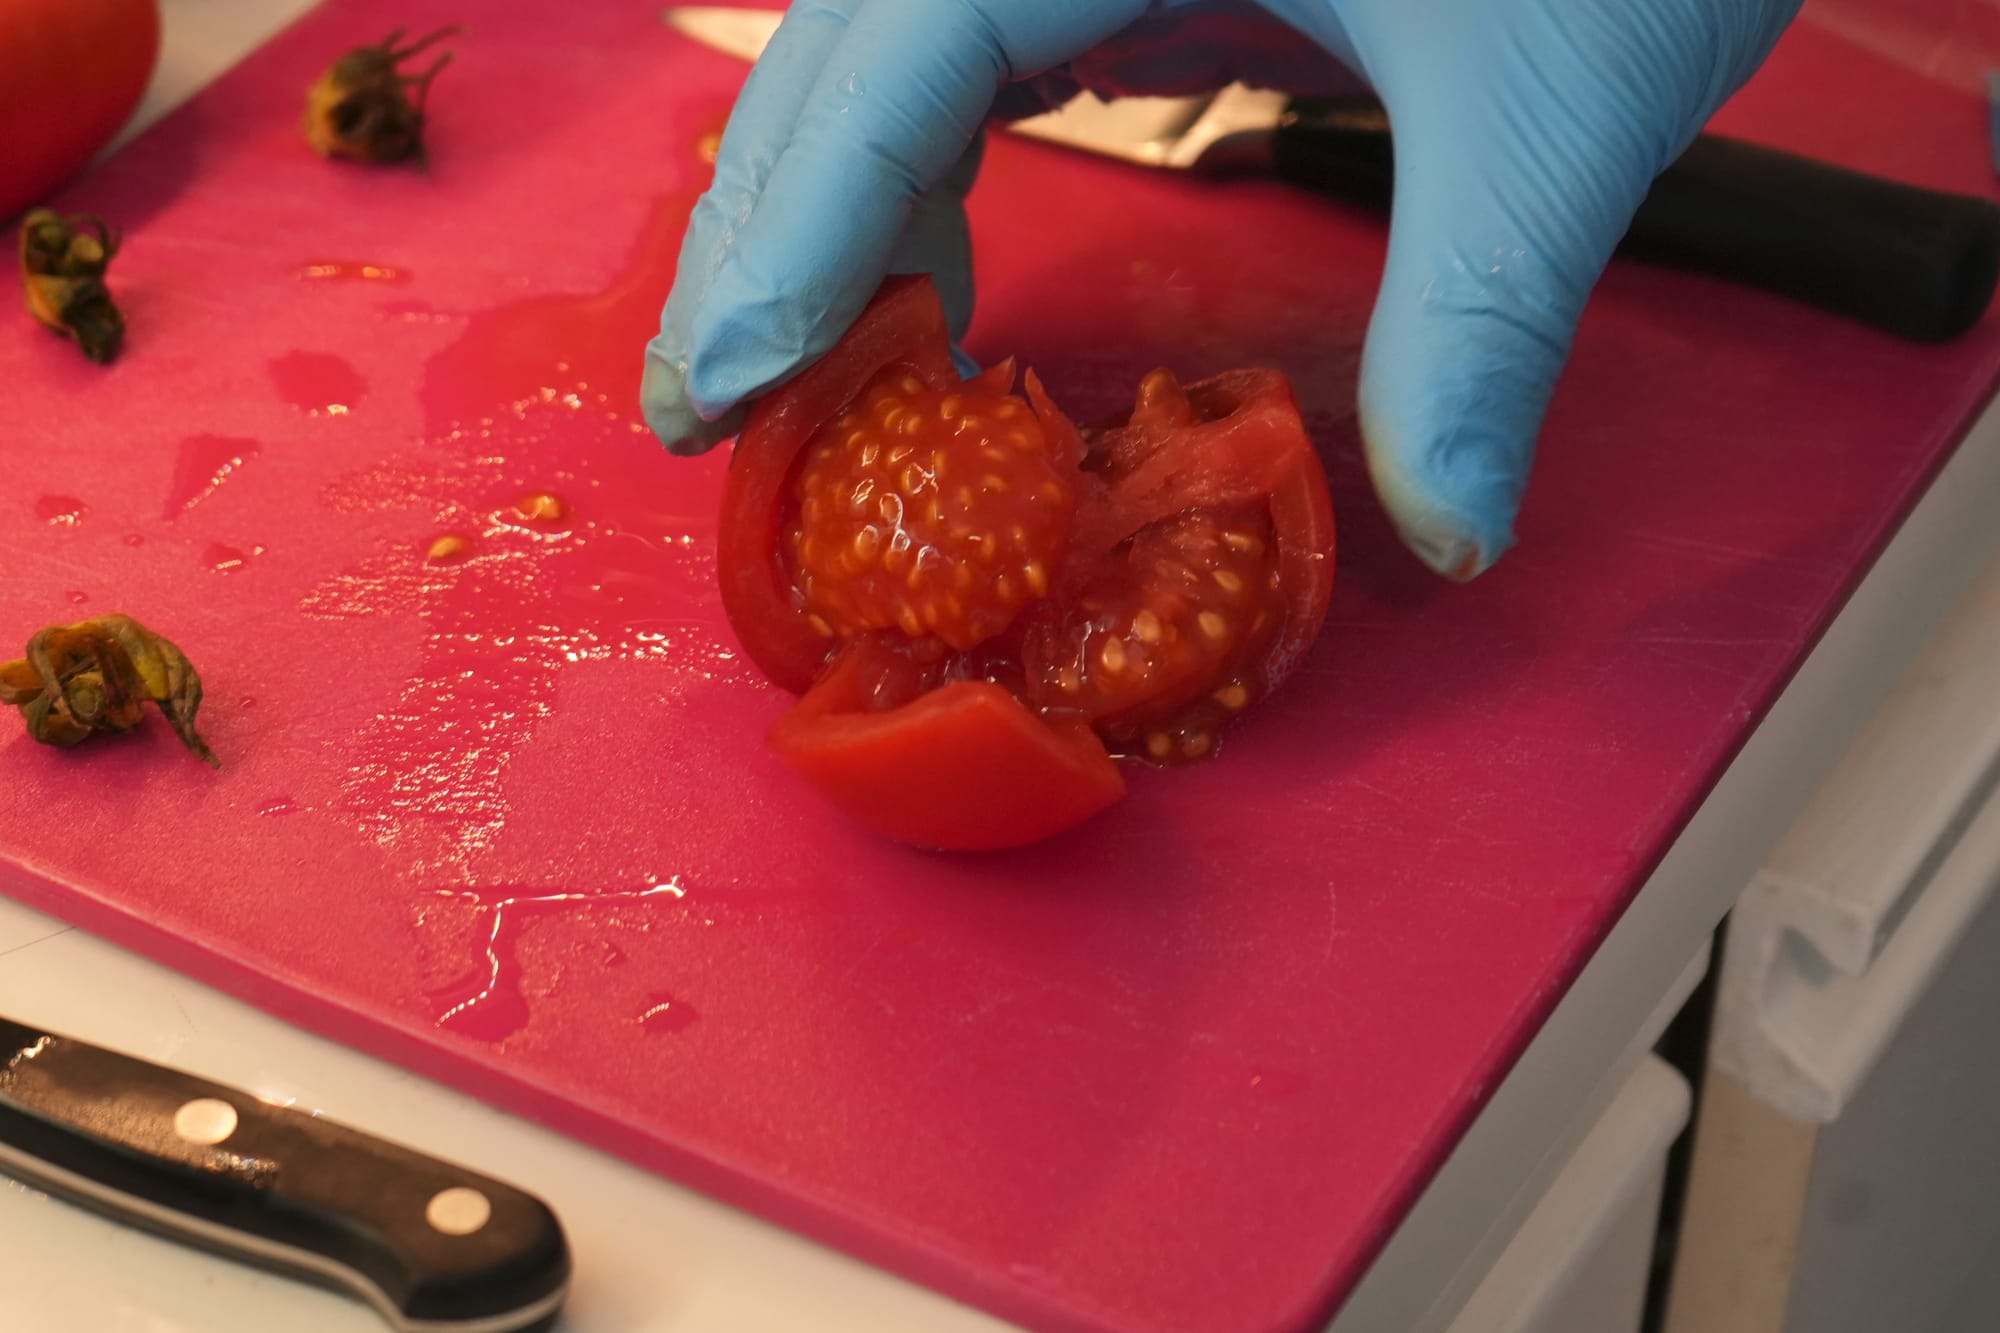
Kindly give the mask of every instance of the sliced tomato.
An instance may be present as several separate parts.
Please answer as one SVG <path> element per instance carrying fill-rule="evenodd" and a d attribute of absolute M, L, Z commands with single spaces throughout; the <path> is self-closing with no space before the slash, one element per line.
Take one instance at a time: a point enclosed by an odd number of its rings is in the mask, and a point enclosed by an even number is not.
<path fill-rule="evenodd" d="M 837 807 L 883 834 L 919 845 L 974 850 L 1031 842 L 1090 818 L 1125 791 L 1110 753 L 1169 764 L 1213 755 L 1224 727 L 1292 670 L 1322 628 L 1333 574 L 1334 522 L 1323 472 L 1282 374 L 1244 369 L 1183 387 L 1165 370 L 1145 377 L 1128 416 L 1083 433 L 1053 404 L 1031 372 L 1017 394 L 1011 362 L 963 382 L 953 370 L 943 312 L 928 277 L 893 278 L 831 353 L 754 407 L 737 444 L 724 494 L 720 580 L 726 609 L 745 651 L 774 682 L 805 697 L 770 736 L 784 758 Z"/>
<path fill-rule="evenodd" d="M 928 848 L 959 851 L 995 850 L 1029 843 L 1078 825 L 1123 797 L 1126 785 L 1102 742 L 1081 719 L 1039 719 L 1003 686 L 985 680 L 958 680 L 910 694 L 895 652 L 876 639 L 863 639 L 842 651 L 823 678 L 771 731 L 771 744 L 819 794 L 856 821 L 892 838 Z M 882 710 L 884 689 L 903 702 Z"/>

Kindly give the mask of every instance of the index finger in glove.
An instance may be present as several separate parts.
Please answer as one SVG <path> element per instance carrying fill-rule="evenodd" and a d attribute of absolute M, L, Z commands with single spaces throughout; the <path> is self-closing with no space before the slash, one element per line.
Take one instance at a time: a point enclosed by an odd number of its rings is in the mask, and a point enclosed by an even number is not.
<path fill-rule="evenodd" d="M 826 351 L 858 314 L 886 274 L 917 199 L 964 158 L 1003 83 L 1076 55 L 1132 20 L 1145 0 L 1109 0 L 1084 4 L 1055 0 L 968 0 L 944 6 L 929 0 L 862 0 L 815 77 L 796 122 L 691 320 L 687 362 L 687 397 L 706 418 L 763 391 Z"/>

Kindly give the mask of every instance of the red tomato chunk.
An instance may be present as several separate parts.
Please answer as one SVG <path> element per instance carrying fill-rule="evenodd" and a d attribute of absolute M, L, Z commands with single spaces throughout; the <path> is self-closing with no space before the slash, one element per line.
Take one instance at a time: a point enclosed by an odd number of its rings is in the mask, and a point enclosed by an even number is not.
<path fill-rule="evenodd" d="M 1165 764 L 1214 755 L 1225 725 L 1279 683 L 1321 630 L 1332 576 L 1334 524 L 1324 476 L 1282 375 L 1240 370 L 1184 387 L 1163 370 L 1145 378 L 1129 418 L 1084 436 L 1049 401 L 1031 372 L 1018 396 L 1011 362 L 964 382 L 953 372 L 942 312 L 928 278 L 893 278 L 833 351 L 756 406 L 738 442 L 725 492 L 721 578 L 726 608 L 748 654 L 774 681 L 805 697 L 772 731 L 773 747 L 830 802 L 879 833 L 921 846 L 972 851 L 1022 845 L 1075 826 L 1121 798 L 1125 787 L 1111 753 Z"/>

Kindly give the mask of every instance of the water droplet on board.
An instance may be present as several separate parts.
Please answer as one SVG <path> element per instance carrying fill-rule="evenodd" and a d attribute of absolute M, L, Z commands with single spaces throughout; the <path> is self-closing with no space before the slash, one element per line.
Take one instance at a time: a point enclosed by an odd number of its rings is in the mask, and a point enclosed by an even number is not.
<path fill-rule="evenodd" d="M 472 858 L 495 845 L 510 821 L 502 774 L 551 716 L 562 675 L 573 663 L 615 661 L 658 663 L 663 690 L 751 672 L 726 656 L 724 621 L 714 590 L 713 509 L 704 490 L 699 505 L 686 504 L 670 485 L 658 451 L 635 449 L 604 403 L 636 402 L 643 362 L 630 351 L 657 333 L 659 292 L 671 283 L 693 193 L 655 204 L 623 269 L 595 291 L 551 293 L 449 318 L 464 331 L 424 365 L 420 395 L 425 451 L 416 465 L 374 463 L 327 489 L 328 502 L 349 513 L 407 510 L 421 516 L 407 546 L 363 559 L 320 582 L 298 604 L 308 618 L 343 621 L 389 614 L 412 614 L 425 626 L 421 659 L 380 709 L 352 735 L 340 797 L 329 807 L 427 883 L 464 879 Z M 448 572 L 425 561 L 428 545 L 451 533 L 471 539 L 472 553 Z M 707 468 L 698 487 L 718 481 L 722 460 L 673 463 L 672 483 Z M 666 541 L 692 528 L 702 534 L 694 547 Z"/>
<path fill-rule="evenodd" d="M 70 591 L 65 594 L 68 601 L 74 604 L 80 605 L 89 601 L 89 595 L 82 591 Z"/>
<path fill-rule="evenodd" d="M 170 491 L 162 515 L 170 522 L 210 497 L 244 465 L 261 454 L 263 446 L 255 440 L 208 435 L 201 435 L 184 440 L 180 447 Z"/>
<path fill-rule="evenodd" d="M 293 813 L 299 808 L 290 796 L 277 796 L 267 800 L 257 807 L 256 813 L 261 816 L 277 816 Z"/>
<path fill-rule="evenodd" d="M 700 1017 L 691 1005 L 667 996 L 656 994 L 648 997 L 648 1005 L 637 1015 L 637 1021 L 642 1030 L 649 1035 L 661 1035 L 684 1031 Z"/>
<path fill-rule="evenodd" d="M 53 526 L 70 527 L 77 524 L 88 508 L 83 501 L 72 496 L 60 495 L 44 495 L 35 502 L 34 511 L 37 518 Z"/>
<path fill-rule="evenodd" d="M 245 567 L 254 554 L 261 554 L 262 547 L 254 547 L 249 551 L 222 543 L 211 543 L 204 551 L 202 561 L 212 571 L 218 573 L 235 573 Z"/>
<path fill-rule="evenodd" d="M 140 534 L 134 533 L 125 535 L 122 539 L 124 545 L 135 548 L 145 545 L 145 538 Z"/>
<path fill-rule="evenodd" d="M 271 360 L 268 369 L 275 388 L 282 399 L 311 416 L 346 416 L 365 396 L 367 382 L 345 359 L 331 354 L 295 351 Z"/>
<path fill-rule="evenodd" d="M 498 1042 L 526 1027 L 530 1014 L 515 956 L 515 944 L 526 920 L 542 913 L 587 909 L 592 906 L 658 898 L 678 900 L 686 894 L 678 880 L 672 879 L 632 889 L 545 894 L 511 891 L 495 897 L 492 891 L 446 890 L 436 896 L 472 900 L 484 923 L 482 955 L 465 975 L 429 994 L 438 1011 L 435 1020 L 437 1027 L 488 1042 Z"/>

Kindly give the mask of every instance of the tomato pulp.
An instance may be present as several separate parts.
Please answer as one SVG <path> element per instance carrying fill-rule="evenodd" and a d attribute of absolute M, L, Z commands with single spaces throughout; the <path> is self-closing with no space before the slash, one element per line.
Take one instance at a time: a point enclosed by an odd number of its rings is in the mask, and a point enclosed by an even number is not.
<path fill-rule="evenodd" d="M 1121 798 L 1126 786 L 1112 755 L 1164 765 L 1214 755 L 1225 726 L 1288 675 L 1322 628 L 1334 569 L 1334 522 L 1325 477 L 1284 377 L 1273 370 L 1237 370 L 1183 387 L 1164 369 L 1147 375 L 1126 418 L 1082 432 L 1059 411 L 1030 371 L 1018 393 L 1011 361 L 965 381 L 953 369 L 943 311 L 929 278 L 893 277 L 828 355 L 755 405 L 738 439 L 724 491 L 720 580 L 725 607 L 745 651 L 772 681 L 804 697 L 770 732 L 775 750 L 828 801 L 867 826 L 906 843 L 948 850 L 989 850 L 1034 842 L 1082 822 Z"/>

